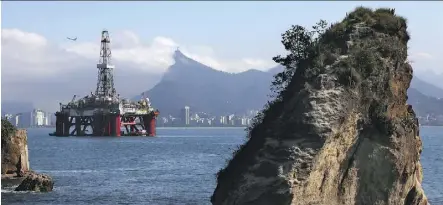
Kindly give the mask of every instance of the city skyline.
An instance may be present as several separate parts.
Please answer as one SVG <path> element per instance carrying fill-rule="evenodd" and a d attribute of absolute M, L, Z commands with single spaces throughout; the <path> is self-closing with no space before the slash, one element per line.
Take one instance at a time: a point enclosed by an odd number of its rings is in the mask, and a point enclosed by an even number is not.
<path fill-rule="evenodd" d="M 4 118 L 9 121 L 14 125 L 17 127 L 22 128 L 33 127 L 54 126 L 55 124 L 54 118 L 55 119 L 54 113 L 48 112 L 46 112 L 40 109 L 33 109 L 33 110 L 29 112 L 9 113 L 8 113 L 1 117 Z"/>
<path fill-rule="evenodd" d="M 190 106 L 187 105 L 182 108 L 179 116 L 175 116 L 171 115 L 167 116 L 159 116 L 158 122 L 160 126 L 166 126 L 164 125 L 171 126 L 249 126 L 252 120 L 259 111 L 257 110 L 249 110 L 242 114 L 237 114 L 229 113 L 225 115 L 213 115 L 203 112 L 193 112 Z"/>
<path fill-rule="evenodd" d="M 241 114 L 228 113 L 224 115 L 213 115 L 201 111 L 193 112 L 190 106 L 184 106 L 181 109 L 180 115 L 176 116 L 171 115 L 167 116 L 161 116 L 157 119 L 159 126 L 232 126 L 249 126 L 254 116 L 260 111 L 251 109 Z M 15 113 L 7 113 L 2 116 L 18 127 L 22 128 L 33 127 L 55 126 L 55 113 L 45 111 L 35 107 L 32 111 Z"/>
<path fill-rule="evenodd" d="M 181 113 L 177 116 L 170 115 L 166 116 L 160 115 L 157 120 L 159 127 L 197 127 L 201 126 L 214 127 L 238 126 L 245 127 L 251 125 L 253 119 L 260 110 L 251 109 L 241 114 L 228 113 L 224 115 L 213 115 L 200 111 L 193 112 L 190 106 L 185 105 L 180 109 Z M 35 108 L 30 112 L 8 113 L 4 114 L 1 118 L 5 118 L 18 127 L 24 128 L 31 127 L 55 126 L 55 117 L 54 113 L 48 112 Z M 430 114 L 427 114 L 422 116 L 418 115 L 417 117 L 421 124 L 426 125 L 439 125 L 443 120 L 443 116 L 439 116 Z"/>

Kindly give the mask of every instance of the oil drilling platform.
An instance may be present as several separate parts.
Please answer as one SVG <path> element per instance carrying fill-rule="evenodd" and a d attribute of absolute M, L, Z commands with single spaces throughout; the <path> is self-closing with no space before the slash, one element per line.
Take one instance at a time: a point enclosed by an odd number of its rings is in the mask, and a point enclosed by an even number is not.
<path fill-rule="evenodd" d="M 68 104 L 64 104 L 60 103 L 60 111 L 55 113 L 56 119 L 56 132 L 49 134 L 53 136 L 132 136 L 136 135 L 149 136 L 156 136 L 156 119 L 159 114 L 159 110 L 154 110 L 148 98 L 143 95 L 139 101 L 133 102 L 127 99 L 120 99 L 120 95 L 116 93 L 114 86 L 114 80 L 113 71 L 115 67 L 111 63 L 111 57 L 110 40 L 108 31 L 104 30 L 101 35 L 101 42 L 100 59 L 97 65 L 98 71 L 98 78 L 95 92 L 80 99 L 76 100 L 76 94 Z"/>

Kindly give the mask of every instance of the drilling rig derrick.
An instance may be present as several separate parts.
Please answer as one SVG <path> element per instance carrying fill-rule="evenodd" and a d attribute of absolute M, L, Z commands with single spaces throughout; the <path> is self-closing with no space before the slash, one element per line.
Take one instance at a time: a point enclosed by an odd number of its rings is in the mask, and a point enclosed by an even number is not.
<path fill-rule="evenodd" d="M 97 63 L 98 73 L 98 78 L 96 90 L 94 95 L 101 97 L 115 97 L 116 93 L 114 86 L 113 68 L 116 68 L 112 64 L 111 57 L 110 40 L 108 31 L 104 30 L 103 32 L 102 30 L 101 44 L 100 57 L 98 65 Z"/>
<path fill-rule="evenodd" d="M 113 71 L 115 67 L 112 63 L 112 54 L 110 45 L 111 41 L 107 30 L 103 30 L 101 34 L 101 43 L 99 63 L 97 65 L 98 72 L 97 77 L 97 84 L 95 92 L 75 101 L 76 94 L 68 104 L 64 105 L 60 103 L 60 111 L 56 112 L 56 131 L 49 135 L 60 136 L 110 136 L 133 135 L 156 136 L 156 119 L 159 113 L 158 110 L 154 110 L 149 101 L 148 97 L 137 102 L 132 102 L 126 99 L 121 99 L 114 86 L 114 80 Z"/>

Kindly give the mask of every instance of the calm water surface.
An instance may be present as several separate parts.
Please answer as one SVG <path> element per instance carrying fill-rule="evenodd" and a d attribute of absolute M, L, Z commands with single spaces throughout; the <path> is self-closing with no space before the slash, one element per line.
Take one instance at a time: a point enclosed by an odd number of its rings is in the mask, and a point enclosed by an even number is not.
<path fill-rule="evenodd" d="M 245 141 L 245 131 L 241 128 L 228 129 L 218 128 L 208 129 L 158 129 L 158 137 L 154 138 L 132 137 L 112 138 L 96 137 L 76 137 L 62 138 L 47 136 L 51 129 L 28 129 L 28 139 L 31 168 L 38 172 L 50 174 L 55 179 L 55 188 L 53 192 L 47 193 L 20 193 L 11 191 L 11 188 L 2 189 L 1 199 L 4 204 L 97 204 L 153 204 L 157 205 L 170 204 L 210 204 L 209 199 L 215 187 L 215 173 L 225 165 L 227 159 L 231 157 L 232 150 Z M 443 127 L 421 127 L 421 134 L 424 145 L 422 160 L 424 171 L 424 188 L 432 204 L 443 204 L 443 158 Z"/>

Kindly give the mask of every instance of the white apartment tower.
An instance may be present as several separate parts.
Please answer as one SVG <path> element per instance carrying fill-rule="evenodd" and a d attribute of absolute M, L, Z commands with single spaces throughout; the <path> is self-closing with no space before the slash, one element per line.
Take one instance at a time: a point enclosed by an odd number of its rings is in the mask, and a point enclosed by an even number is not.
<path fill-rule="evenodd" d="M 183 110 L 182 108 L 182 117 L 181 117 L 185 125 L 189 125 L 190 123 L 190 108 L 189 106 L 185 106 Z"/>

